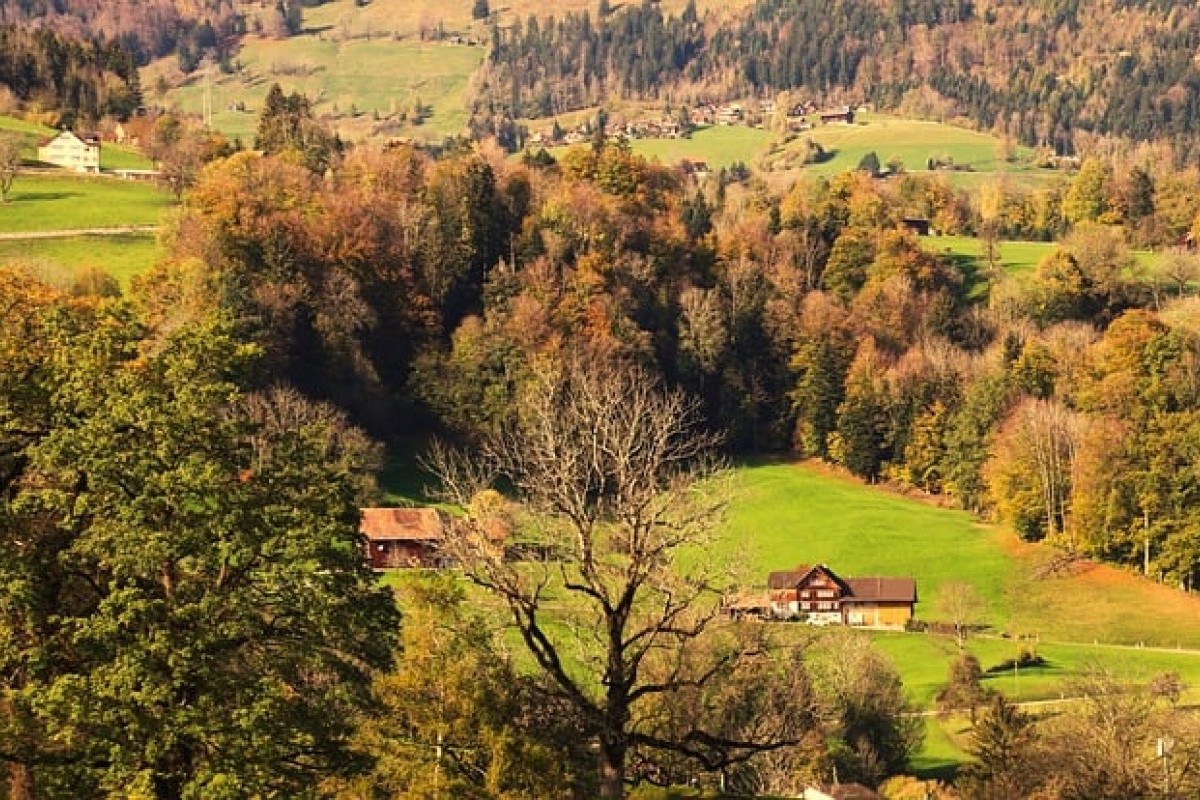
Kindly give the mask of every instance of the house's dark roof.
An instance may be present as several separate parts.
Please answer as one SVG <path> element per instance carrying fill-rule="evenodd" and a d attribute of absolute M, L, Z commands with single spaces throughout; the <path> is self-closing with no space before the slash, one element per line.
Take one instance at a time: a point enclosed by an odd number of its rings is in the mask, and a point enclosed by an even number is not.
<path fill-rule="evenodd" d="M 768 577 L 768 588 L 773 590 L 794 588 L 812 570 L 813 566 L 801 565 L 792 570 L 788 571 L 779 571 L 771 572 Z"/>
<path fill-rule="evenodd" d="M 871 602 L 892 602 L 917 603 L 917 597 L 915 579 L 907 577 L 864 577 L 860 578 L 848 578 L 845 582 L 850 586 L 851 595 L 842 599 L 844 603 Z"/>
<path fill-rule="evenodd" d="M 434 508 L 361 508 L 362 517 L 360 530 L 369 541 L 417 541 L 430 542 L 441 541 L 444 537 L 445 517 L 444 513 Z"/>
<path fill-rule="evenodd" d="M 822 570 L 843 587 L 847 594 L 842 599 L 843 603 L 892 602 L 917 603 L 916 582 L 912 577 L 881 577 L 841 578 L 824 564 L 812 566 L 801 565 L 793 570 L 771 572 L 768 577 L 768 590 L 793 589 L 802 582 L 816 569 Z"/>

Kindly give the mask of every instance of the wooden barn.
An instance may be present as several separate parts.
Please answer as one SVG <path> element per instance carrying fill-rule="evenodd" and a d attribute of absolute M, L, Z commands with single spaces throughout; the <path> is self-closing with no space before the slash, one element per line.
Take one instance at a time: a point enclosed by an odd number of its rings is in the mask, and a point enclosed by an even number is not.
<path fill-rule="evenodd" d="M 439 567 L 445 565 L 446 559 L 440 552 L 449 519 L 445 513 L 435 508 L 362 508 L 360 530 L 364 537 L 371 566 L 376 569 L 415 567 Z"/>

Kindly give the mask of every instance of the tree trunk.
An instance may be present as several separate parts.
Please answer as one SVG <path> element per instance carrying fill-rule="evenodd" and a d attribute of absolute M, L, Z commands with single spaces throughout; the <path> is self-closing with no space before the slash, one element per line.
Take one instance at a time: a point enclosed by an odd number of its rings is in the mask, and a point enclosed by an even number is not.
<path fill-rule="evenodd" d="M 625 762 L 627 745 L 622 737 L 608 737 L 602 736 L 600 751 L 600 800 L 623 800 L 624 796 Z"/>
<path fill-rule="evenodd" d="M 29 769 L 24 764 L 12 763 L 8 769 L 8 799 L 13 800 L 31 800 L 34 796 L 34 789 L 32 775 Z"/>

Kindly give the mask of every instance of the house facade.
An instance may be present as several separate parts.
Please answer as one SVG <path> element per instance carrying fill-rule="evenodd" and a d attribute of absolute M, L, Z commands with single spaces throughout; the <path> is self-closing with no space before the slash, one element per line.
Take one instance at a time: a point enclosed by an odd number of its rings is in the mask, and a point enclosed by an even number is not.
<path fill-rule="evenodd" d="M 369 562 L 374 569 L 384 569 L 424 567 L 428 568 L 445 566 L 446 557 L 440 552 L 449 518 L 444 512 L 434 508 L 361 508 L 360 531 L 364 537 Z"/>
<path fill-rule="evenodd" d="M 810 624 L 819 625 L 836 624 L 870 628 L 903 629 L 912 618 L 917 597 L 915 580 L 909 577 L 868 577 L 842 578 L 824 564 L 798 567 L 794 570 L 773 572 L 768 577 L 769 616 L 780 619 L 802 619 Z"/>
<path fill-rule="evenodd" d="M 69 131 L 63 131 L 53 138 L 38 145 L 38 161 L 80 172 L 98 173 L 100 169 L 100 140 L 98 136 L 87 136 L 82 138 Z"/>

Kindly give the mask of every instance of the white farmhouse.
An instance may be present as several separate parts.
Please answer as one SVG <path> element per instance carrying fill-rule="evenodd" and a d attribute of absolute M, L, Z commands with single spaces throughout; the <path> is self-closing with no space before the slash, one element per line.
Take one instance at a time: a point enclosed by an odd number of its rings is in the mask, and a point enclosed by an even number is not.
<path fill-rule="evenodd" d="M 98 173 L 100 169 L 100 140 L 98 136 L 87 136 L 82 138 L 69 131 L 63 131 L 54 138 L 38 145 L 38 161 L 80 172 Z"/>

